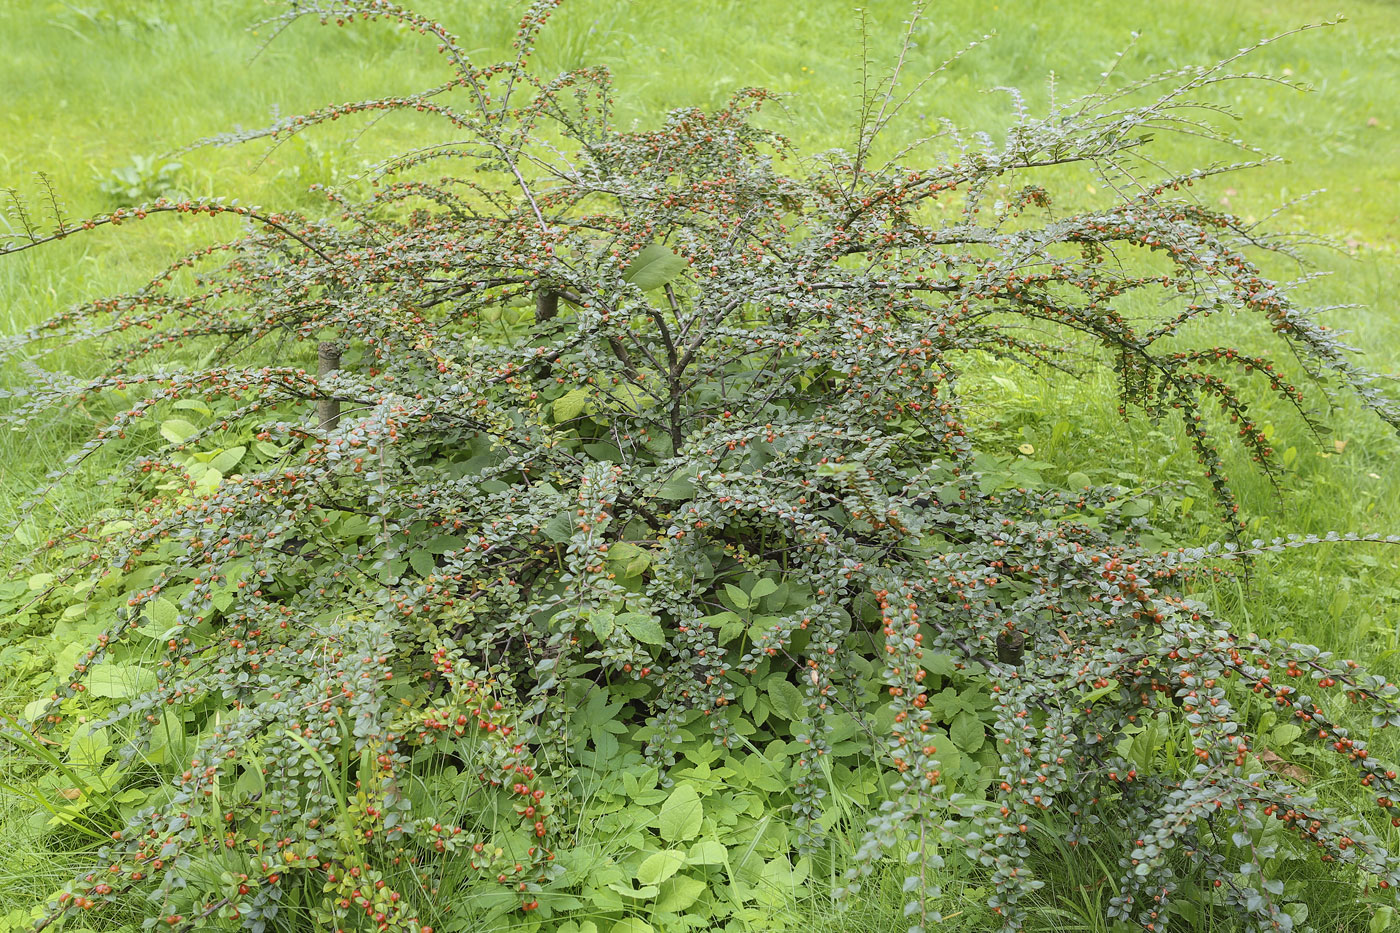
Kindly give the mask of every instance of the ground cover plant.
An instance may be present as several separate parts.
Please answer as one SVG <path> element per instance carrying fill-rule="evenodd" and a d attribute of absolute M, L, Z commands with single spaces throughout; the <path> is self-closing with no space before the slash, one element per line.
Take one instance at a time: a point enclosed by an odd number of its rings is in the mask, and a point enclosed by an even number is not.
<path fill-rule="evenodd" d="M 534 75 L 525 59 L 550 5 L 531 8 L 508 61 L 480 69 L 441 26 L 371 3 L 358 12 L 406 23 L 442 46 L 448 83 L 429 93 L 332 108 L 275 126 L 273 138 L 361 111 L 431 112 L 470 142 L 416 151 L 384 164 L 379 191 L 320 220 L 209 200 L 156 201 L 45 231 L 21 217 L 18 248 L 165 213 L 249 217 L 250 233 L 163 272 L 147 289 L 73 309 L 10 346 L 15 355 L 100 340 L 117 354 L 113 368 L 89 382 L 47 374 L 15 412 L 20 423 L 80 406 L 104 424 L 70 467 L 77 476 L 119 442 L 145 444 L 113 509 L 53 538 L 59 560 L 6 595 L 96 627 L 68 685 L 12 722 L 11 739 L 78 790 L 75 805 L 40 796 L 68 828 L 113 840 L 41 921 L 264 924 L 458 928 L 510 918 L 636 930 L 764 922 L 765 897 L 818 871 L 853 890 L 882 851 L 909 858 L 909 922 L 931 923 L 946 858 L 983 866 L 1001 923 L 1018 925 L 1035 886 L 1033 826 L 1103 846 L 1121 820 L 1114 915 L 1155 930 L 1206 902 L 1261 930 L 1292 926 L 1285 881 L 1299 836 L 1362 883 L 1394 882 L 1387 841 L 1261 764 L 1254 738 L 1287 717 L 1386 805 L 1395 776 L 1333 720 L 1330 690 L 1389 720 L 1394 688 L 1305 645 L 1246 640 L 1182 590 L 1227 552 L 1146 547 L 1143 500 L 1071 477 L 1056 491 L 981 449 L 955 385 L 967 358 L 989 353 L 1055 365 L 1071 331 L 1105 345 L 1126 408 L 1182 419 L 1231 538 L 1240 522 L 1214 436 L 1226 425 L 1266 469 L 1274 453 L 1237 387 L 1255 380 L 1313 424 L 1301 387 L 1340 386 L 1389 423 L 1396 415 L 1327 329 L 1268 280 L 1255 257 L 1286 245 L 1177 195 L 1213 169 L 1139 183 L 1129 166 L 1152 132 L 1211 125 L 1177 122 L 1233 65 L 1169 74 L 1022 118 L 1004 138 L 932 141 L 956 152 L 944 163 L 913 149 L 886 162 L 875 147 L 894 106 L 875 80 L 854 148 L 803 162 L 755 116 L 768 95 L 746 91 L 715 111 L 678 110 L 657 131 L 619 131 L 605 72 Z M 1296 354 L 1290 383 L 1266 358 L 1213 344 L 1211 326 L 1226 311 L 1255 316 Z M 1120 190 L 1110 207 L 1073 210 L 1033 183 L 1038 168 L 1091 165 Z M 581 857 L 569 847 L 578 822 L 610 818 L 623 836 L 620 859 Z M 793 832 L 765 837 L 761 796 L 784 799 Z M 1173 300 L 1150 320 L 1122 313 L 1139 291 Z M 424 916 L 464 882 L 470 892 L 454 916 Z M 842 858 L 824 840 L 865 830 L 864 845 Z M 877 813 L 868 829 L 842 802 L 853 799 Z"/>

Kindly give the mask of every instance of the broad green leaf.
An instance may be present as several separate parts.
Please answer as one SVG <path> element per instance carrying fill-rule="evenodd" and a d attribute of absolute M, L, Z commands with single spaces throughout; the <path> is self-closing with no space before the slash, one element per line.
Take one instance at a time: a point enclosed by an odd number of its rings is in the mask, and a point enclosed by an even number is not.
<path fill-rule="evenodd" d="M 655 933 L 654 927 L 645 921 L 635 917 L 629 917 L 619 921 L 611 927 L 610 933 Z"/>
<path fill-rule="evenodd" d="M 673 849 L 668 849 L 656 853 L 644 859 L 637 871 L 636 880 L 642 885 L 652 885 L 661 883 L 676 873 L 686 861 L 685 854 L 679 850 Z"/>
<path fill-rule="evenodd" d="M 662 486 L 657 494 L 658 498 L 670 500 L 686 500 L 692 498 L 696 491 L 694 481 L 688 476 L 681 475 L 670 478 Z"/>
<path fill-rule="evenodd" d="M 641 250 L 624 271 L 623 278 L 644 291 L 658 288 L 675 278 L 688 266 L 687 262 L 664 245 L 654 242 Z"/>
<path fill-rule="evenodd" d="M 962 711 L 955 716 L 949 729 L 950 737 L 959 750 L 969 754 L 978 750 L 985 743 L 985 731 L 982 723 L 978 717 L 968 711 Z"/>
<path fill-rule="evenodd" d="M 749 595 L 744 591 L 735 585 L 726 583 L 725 588 L 726 594 L 736 607 L 741 610 L 748 609 L 751 603 Z"/>
<path fill-rule="evenodd" d="M 574 528 L 574 515 L 568 511 L 561 511 L 548 521 L 544 526 L 542 530 L 547 539 L 557 544 L 561 544 L 569 541 L 573 534 Z"/>
<path fill-rule="evenodd" d="M 173 444 L 181 443 L 197 431 L 197 427 L 184 419 L 168 419 L 160 425 L 160 433 L 166 440 Z"/>
<path fill-rule="evenodd" d="M 1081 472 L 1071 472 L 1066 479 L 1066 485 L 1069 489 L 1077 491 L 1081 490 L 1091 484 L 1090 478 L 1085 474 Z"/>
<path fill-rule="evenodd" d="M 778 584 L 770 578 L 762 578 L 754 586 L 749 595 L 752 602 L 755 602 L 775 592 L 778 588 Z"/>
<path fill-rule="evenodd" d="M 607 557 L 608 562 L 621 566 L 620 577 L 627 579 L 641 574 L 651 564 L 651 554 L 646 550 L 629 542 L 619 542 L 610 546 Z"/>
<path fill-rule="evenodd" d="M 628 562 L 623 571 L 622 575 L 623 579 L 628 579 L 641 575 L 651 563 L 651 554 L 644 550 Z"/>
<path fill-rule="evenodd" d="M 617 620 L 630 635 L 638 641 L 654 645 L 665 645 L 666 639 L 658 619 L 644 613 L 636 612 L 626 612 L 617 616 Z"/>
<path fill-rule="evenodd" d="M 425 577 L 433 573 L 436 569 L 436 562 L 432 554 L 424 550 L 417 550 L 410 555 L 409 564 L 419 576 Z"/>
<path fill-rule="evenodd" d="M 700 797 L 693 785 L 686 783 L 676 784 L 659 811 L 659 831 L 663 840 L 670 843 L 691 839 L 700 831 L 703 818 L 703 807 Z"/>
<path fill-rule="evenodd" d="M 239 463 L 246 452 L 246 446 L 238 446 L 223 450 L 208 462 L 208 466 L 221 474 L 226 475 Z"/>
<path fill-rule="evenodd" d="M 553 402 L 553 415 L 556 423 L 564 423 L 579 417 L 585 410 L 591 395 L 590 390 L 585 388 L 576 388 L 566 393 Z"/>
<path fill-rule="evenodd" d="M 727 859 L 727 849 L 722 843 L 715 839 L 703 839 L 695 842 L 690 848 L 686 858 L 687 864 L 694 865 L 714 865 L 723 864 Z"/>
<path fill-rule="evenodd" d="M 677 913 L 690 907 L 704 893 L 708 886 L 704 881 L 683 874 L 661 884 L 659 894 L 655 903 L 655 910 L 665 913 Z"/>
<path fill-rule="evenodd" d="M 1286 746 L 1297 740 L 1302 734 L 1302 728 L 1292 723 L 1284 723 L 1272 731 L 1272 740 L 1275 745 L 1282 747 Z"/>
<path fill-rule="evenodd" d="M 86 681 L 87 691 L 91 696 L 123 699 L 133 697 L 156 687 L 156 677 L 153 671 L 136 665 L 104 663 L 93 669 Z"/>
<path fill-rule="evenodd" d="M 782 675 L 776 675 L 767 682 L 770 702 L 775 712 L 790 722 L 797 722 L 803 719 L 805 702 L 801 690 Z"/>
<path fill-rule="evenodd" d="M 957 668 L 952 656 L 948 654 L 925 649 L 919 665 L 931 673 L 946 677 L 955 673 Z"/>
<path fill-rule="evenodd" d="M 615 626 L 615 616 L 610 610 L 593 610 L 589 615 L 588 627 L 600 641 L 606 642 L 614 630 Z"/>

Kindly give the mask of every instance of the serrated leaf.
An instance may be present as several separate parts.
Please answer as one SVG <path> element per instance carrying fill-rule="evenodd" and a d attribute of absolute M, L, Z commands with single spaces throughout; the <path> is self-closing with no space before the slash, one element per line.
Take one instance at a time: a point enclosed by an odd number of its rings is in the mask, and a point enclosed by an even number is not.
<path fill-rule="evenodd" d="M 644 291 L 658 288 L 675 278 L 688 266 L 687 262 L 664 245 L 657 243 L 653 243 L 642 249 L 623 272 L 623 278 Z"/>
<path fill-rule="evenodd" d="M 605 610 L 595 610 L 589 614 L 588 627 L 600 641 L 606 642 L 611 635 L 615 628 L 615 616 L 612 612 Z"/>
<path fill-rule="evenodd" d="M 662 645 L 666 644 L 666 638 L 658 619 L 645 613 L 635 612 L 627 612 L 617 615 L 617 621 L 632 637 L 638 641 L 653 645 Z"/>
<path fill-rule="evenodd" d="M 962 711 L 955 716 L 949 729 L 950 738 L 960 751 L 970 754 L 978 750 L 985 743 L 985 730 L 979 718 L 970 712 Z"/>
<path fill-rule="evenodd" d="M 652 854 L 643 860 L 637 871 L 636 880 L 643 885 L 652 885 L 659 884 L 674 875 L 685 863 L 685 854 L 679 850 L 673 849 L 668 849 Z"/>
<path fill-rule="evenodd" d="M 686 783 L 679 783 L 670 793 L 659 812 L 659 832 L 662 839 L 669 843 L 692 839 L 700 830 L 703 818 L 703 807 L 700 797 L 693 785 Z"/>
<path fill-rule="evenodd" d="M 566 393 L 555 400 L 553 404 L 553 416 L 556 423 L 563 423 L 578 418 L 584 411 L 591 396 L 590 390 L 585 388 L 576 388 Z"/>
<path fill-rule="evenodd" d="M 436 569 L 436 563 L 433 555 L 425 550 L 416 550 L 409 556 L 409 564 L 419 576 L 425 577 L 433 573 Z"/>
<path fill-rule="evenodd" d="M 769 700 L 775 712 L 790 722 L 800 721 L 804 715 L 804 697 L 800 689 L 784 677 L 780 676 L 771 679 L 767 684 Z"/>

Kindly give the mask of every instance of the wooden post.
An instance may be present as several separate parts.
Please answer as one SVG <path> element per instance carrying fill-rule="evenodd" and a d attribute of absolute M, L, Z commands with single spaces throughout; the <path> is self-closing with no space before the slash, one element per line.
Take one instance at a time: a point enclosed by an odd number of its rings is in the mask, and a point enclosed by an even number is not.
<path fill-rule="evenodd" d="M 997 636 L 996 642 L 998 662 L 1014 667 L 1020 665 L 1024 654 L 1025 636 L 1022 632 L 1012 629 L 1007 629 Z"/>
<path fill-rule="evenodd" d="M 318 377 L 324 377 L 340 369 L 341 352 L 339 345 L 333 341 L 321 341 L 318 347 Z M 323 429 L 330 430 L 338 426 L 340 411 L 340 401 L 335 399 L 322 398 L 317 401 L 317 410 L 319 426 Z"/>
<path fill-rule="evenodd" d="M 545 323 L 557 315 L 559 299 L 558 293 L 543 288 L 536 293 L 536 323 Z"/>

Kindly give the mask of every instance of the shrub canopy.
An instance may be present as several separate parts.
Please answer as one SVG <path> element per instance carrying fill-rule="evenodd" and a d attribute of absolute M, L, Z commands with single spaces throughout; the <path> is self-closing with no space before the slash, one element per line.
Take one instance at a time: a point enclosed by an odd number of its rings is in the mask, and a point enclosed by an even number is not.
<path fill-rule="evenodd" d="M 1208 89 L 1238 76 L 1235 60 L 1119 84 L 1017 121 L 997 139 L 946 130 L 886 158 L 875 156 L 898 107 L 897 74 L 868 89 L 854 148 L 804 158 L 757 119 L 771 94 L 745 89 L 716 111 L 675 110 L 654 130 L 619 129 L 605 70 L 535 75 L 528 54 L 555 3 L 537 1 L 524 13 L 512 60 L 479 66 L 444 27 L 387 3 L 355 1 L 287 13 L 404 22 L 440 46 L 444 83 L 417 94 L 337 105 L 222 141 L 287 137 L 322 122 L 382 111 L 414 111 L 445 122 L 451 141 L 384 161 L 368 198 L 327 191 L 334 210 L 321 220 L 218 200 L 161 201 L 25 234 L 12 250 L 164 213 L 245 218 L 246 233 L 175 263 L 139 290 L 69 309 L 4 346 L 39 378 L 9 416 L 15 424 L 84 406 L 111 414 L 63 473 L 76 476 L 117 448 L 136 451 L 111 509 L 49 543 L 80 550 L 61 583 L 86 577 L 117 606 L 67 682 L 6 734 L 27 750 L 84 710 L 132 741 L 124 783 L 149 792 L 44 922 L 104 909 L 188 928 L 214 922 L 289 929 L 283 893 L 301 884 L 313 910 L 342 927 L 418 930 L 426 892 L 393 881 L 402 861 L 465 860 L 514 907 L 549 909 L 581 803 L 573 764 L 607 740 L 577 733 L 570 711 L 601 686 L 646 733 L 648 760 L 671 767 L 685 735 L 707 734 L 725 748 L 747 743 L 758 698 L 790 719 L 790 791 L 798 846 L 812 848 L 835 826 L 823 757 L 851 737 L 890 774 L 848 879 L 854 887 L 883 850 L 910 854 L 911 923 L 930 923 L 939 849 L 953 843 L 986 869 L 1006 929 L 1023 922 L 1037 824 L 1097 845 L 1121 837 L 1115 917 L 1161 931 L 1178 888 L 1232 911 L 1245 929 L 1289 929 L 1278 881 L 1259 869 L 1280 853 L 1308 851 L 1386 885 L 1400 881 L 1394 856 L 1358 814 L 1336 814 L 1260 763 L 1246 697 L 1258 696 L 1328 749 L 1387 807 L 1397 781 L 1329 712 L 1339 691 L 1387 725 L 1400 722 L 1394 687 L 1314 647 L 1243 638 L 1190 594 L 1192 579 L 1223 559 L 1299 543 L 1168 550 L 1142 544 L 1146 511 L 1120 488 L 1019 489 L 977 445 L 958 374 L 986 353 L 1043 366 L 1111 366 L 1126 413 L 1176 419 L 1200 459 L 1232 538 L 1241 527 L 1217 440 L 1227 436 L 1270 470 L 1273 450 L 1244 399 L 1260 386 L 1313 422 L 1300 385 L 1344 389 L 1394 425 L 1400 418 L 1331 332 L 1260 267 L 1288 243 L 1183 196 L 1197 179 L 1243 166 L 1215 166 L 1148 181 L 1154 132 L 1217 134 Z M 421 775 L 449 769 L 478 785 L 458 826 L 438 813 Z M 1051 192 L 1075 163 L 1097 171 L 1113 194 L 1101 207 L 1062 206 Z M 98 342 L 112 362 L 93 378 L 39 369 L 47 351 Z M 1214 343 L 1225 316 L 1254 321 L 1289 365 Z M 1188 760 L 1167 768 L 1154 753 L 1174 729 Z M 1260 836 L 1270 816 L 1289 832 Z"/>

